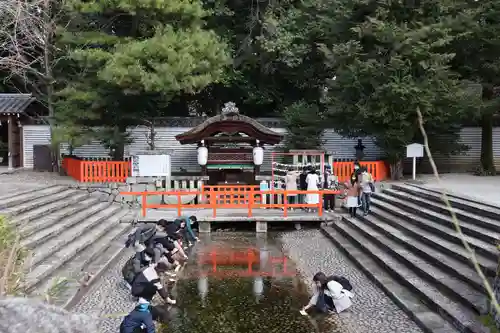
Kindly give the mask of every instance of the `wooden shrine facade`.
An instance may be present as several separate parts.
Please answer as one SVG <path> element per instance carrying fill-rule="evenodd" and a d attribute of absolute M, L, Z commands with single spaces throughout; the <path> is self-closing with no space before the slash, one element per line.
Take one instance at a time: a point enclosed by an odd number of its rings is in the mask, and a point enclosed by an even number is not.
<path fill-rule="evenodd" d="M 224 108 L 220 114 L 210 118 L 199 125 L 184 133 L 177 135 L 176 139 L 182 144 L 196 144 L 201 147 L 207 147 L 207 160 L 200 163 L 203 175 L 209 175 L 209 184 L 219 184 L 223 183 L 232 184 L 240 183 L 245 184 L 255 183 L 255 175 L 259 173 L 259 157 L 256 157 L 256 148 L 262 152 L 262 145 L 276 145 L 282 141 L 283 135 L 273 131 L 248 116 L 241 115 L 233 103 L 226 103 Z"/>
<path fill-rule="evenodd" d="M 22 126 L 28 119 L 25 113 L 26 109 L 32 104 L 35 99 L 31 94 L 0 94 L 0 161 L 1 159 L 0 165 L 9 167 L 9 169 L 21 167 L 23 164 L 23 149 Z"/>

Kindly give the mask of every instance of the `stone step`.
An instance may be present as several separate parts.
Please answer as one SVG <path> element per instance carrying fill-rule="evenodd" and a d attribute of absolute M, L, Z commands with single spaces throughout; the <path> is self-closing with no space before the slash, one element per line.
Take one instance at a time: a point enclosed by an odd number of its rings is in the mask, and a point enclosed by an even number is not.
<path fill-rule="evenodd" d="M 403 210 L 424 218 L 431 220 L 435 224 L 439 223 L 440 225 L 449 228 L 451 231 L 456 229 L 449 213 L 445 214 L 438 213 L 422 206 L 411 203 L 383 193 L 374 193 L 372 197 L 397 207 Z M 461 220 L 459 220 L 462 231 L 465 234 L 474 237 L 491 244 L 496 244 L 497 240 L 500 239 L 500 234 L 489 229 Z"/>
<path fill-rule="evenodd" d="M 92 196 L 75 204 L 69 205 L 59 210 L 41 218 L 33 220 L 28 223 L 20 225 L 19 229 L 22 239 L 26 238 L 34 234 L 61 222 L 62 220 L 77 214 L 101 202 L 98 197 Z"/>
<path fill-rule="evenodd" d="M 373 216 L 360 217 L 361 219 L 385 235 L 413 252 L 438 266 L 442 269 L 462 280 L 480 292 L 485 293 L 486 291 L 482 281 L 476 271 L 470 264 L 469 262 L 465 263 L 463 260 L 459 260 L 454 257 L 437 250 L 433 247 L 427 245 L 419 240 L 410 233 L 401 232 L 398 228 L 397 224 L 388 226 L 389 223 L 379 216 L 379 214 L 373 212 L 377 210 L 375 207 L 372 211 Z M 392 233 L 394 229 L 395 227 L 399 231 Z M 388 227 L 392 226 L 394 228 L 388 228 Z"/>
<path fill-rule="evenodd" d="M 60 267 L 48 277 L 32 291 L 31 296 L 40 295 L 50 295 L 49 302 L 57 306 L 69 308 L 75 300 L 79 300 L 79 295 L 87 292 L 94 281 L 102 276 L 102 274 L 109 266 L 125 249 L 124 245 L 127 233 L 132 227 L 129 214 L 123 217 L 122 222 L 118 224 L 101 238 L 97 240 L 66 263 Z M 56 281 L 63 281 L 63 288 L 55 289 Z M 86 280 L 88 273 L 91 273 L 91 279 Z"/>
<path fill-rule="evenodd" d="M 463 210 L 476 215 L 483 216 L 493 219 L 500 220 L 500 207 L 495 207 L 491 205 L 481 203 L 477 201 L 470 200 L 455 196 L 451 197 L 447 197 L 453 207 Z M 421 198 L 434 201 L 439 203 L 443 203 L 441 192 L 431 191 L 422 187 L 419 187 L 408 184 L 396 184 L 391 187 L 396 190 L 408 193 Z"/>
<path fill-rule="evenodd" d="M 119 226 L 120 220 L 127 214 L 127 210 L 121 210 L 119 206 L 114 206 L 106 208 L 104 212 L 109 218 L 102 222 L 95 225 L 92 229 L 85 233 L 77 232 L 69 236 L 70 240 L 66 245 L 58 250 L 45 260 L 39 263 L 30 271 L 26 274 L 24 288 L 30 294 L 35 287 L 44 281 L 59 268 L 71 260 L 77 255 Z"/>
<path fill-rule="evenodd" d="M 421 301 L 420 297 L 414 293 L 405 285 L 400 283 L 399 280 L 390 275 L 384 267 L 384 263 L 379 263 L 369 256 L 351 241 L 351 237 L 345 237 L 342 233 L 331 227 L 322 227 L 323 234 L 327 237 L 349 257 L 378 287 L 413 320 L 421 327 L 424 332 L 431 333 L 455 333 L 460 332 L 447 321 L 437 314 Z"/>
<path fill-rule="evenodd" d="M 387 216 L 381 215 L 381 219 L 385 217 L 391 219 L 395 217 L 395 216 L 411 224 L 415 227 L 423 230 L 451 242 L 463 247 L 462 240 L 461 238 L 454 228 L 449 228 L 428 220 L 420 214 L 413 214 L 399 208 L 392 204 L 392 201 L 381 201 L 376 198 L 372 198 L 372 206 L 380 209 L 391 215 Z M 478 253 L 492 260 L 496 261 L 498 257 L 498 251 L 495 245 L 476 238 L 468 235 L 465 232 L 465 228 L 460 227 L 469 245 Z"/>
<path fill-rule="evenodd" d="M 80 195 L 82 192 L 72 189 L 67 188 L 57 193 L 42 196 L 8 208 L 1 211 L 0 213 L 11 217 L 15 221 L 17 216 L 24 213 L 37 209 L 43 210 L 45 206 L 55 203 L 59 202 L 72 197 L 76 195 Z"/>
<path fill-rule="evenodd" d="M 473 264 L 470 259 L 470 255 L 465 249 L 462 244 L 456 244 L 448 241 L 437 235 L 418 228 L 412 225 L 406 221 L 375 208 L 372 212 L 372 215 L 377 215 L 377 217 L 388 223 L 430 247 L 436 252 L 438 251 L 454 258 L 473 268 Z M 476 253 L 476 257 L 483 272 L 489 276 L 496 276 L 497 261 Z"/>
<path fill-rule="evenodd" d="M 63 244 L 72 239 L 64 239 L 64 233 L 73 233 L 72 228 L 79 224 L 78 229 L 84 231 L 108 216 L 104 214 L 99 215 L 96 219 L 92 220 L 95 215 L 104 211 L 110 204 L 106 202 L 96 202 L 93 200 L 88 200 L 93 203 L 90 207 L 68 217 L 55 222 L 51 225 L 44 225 L 44 228 L 35 232 L 21 240 L 21 246 L 30 249 L 35 249 L 34 254 L 34 264 L 45 258 L 36 248 L 43 244 L 43 250 L 48 251 L 46 255 L 50 255 L 51 248 L 52 244 Z M 47 242 L 57 236 L 62 236 L 52 242 L 53 243 Z M 86 219 L 90 224 L 81 223 Z"/>
<path fill-rule="evenodd" d="M 487 310 L 487 306 L 485 303 L 486 295 L 482 290 L 480 291 L 470 284 L 464 276 L 459 276 L 454 272 L 450 268 L 446 269 L 445 264 L 433 258 L 437 251 L 424 254 L 423 248 L 417 248 L 409 246 L 411 239 L 397 229 L 380 221 L 373 216 L 362 217 L 362 222 L 354 219 L 345 219 L 352 227 L 403 263 L 418 275 L 428 281 L 453 298 L 458 300 L 468 307 L 473 309 L 479 314 Z M 466 271 L 466 274 L 470 275 L 475 272 Z M 447 260 L 446 264 L 451 264 Z M 460 271 L 454 267 L 456 271 Z"/>
<path fill-rule="evenodd" d="M 438 213 L 450 215 L 449 214 L 448 208 L 442 204 L 435 202 L 431 200 L 423 199 L 411 194 L 404 192 L 399 191 L 392 189 L 386 189 L 382 192 L 384 194 L 404 200 L 420 206 L 434 211 Z M 452 208 L 458 219 L 498 233 L 500 230 L 500 221 L 470 213 L 466 211 L 456 208 Z"/>
<path fill-rule="evenodd" d="M 50 196 L 67 190 L 68 188 L 67 186 L 56 185 L 52 186 L 49 186 L 42 189 L 38 189 L 26 192 L 22 192 L 21 194 L 2 198 L 0 200 L 0 210 L 8 209 L 17 205 L 21 205 L 34 200 L 45 197 L 50 197 Z"/>
<path fill-rule="evenodd" d="M 31 210 L 25 212 L 15 216 L 13 223 L 17 226 L 24 225 L 34 220 L 43 218 L 45 216 L 58 211 L 68 206 L 78 204 L 90 196 L 89 192 L 78 191 L 74 191 L 74 192 L 63 198 Z M 60 194 L 66 193 L 65 191 Z"/>
<path fill-rule="evenodd" d="M 383 248 L 379 247 L 380 243 L 374 243 L 375 235 L 367 239 L 368 234 L 363 234 L 351 223 L 345 220 L 333 226 L 345 237 L 355 244 L 355 246 L 360 247 L 365 254 L 367 254 L 383 267 L 399 282 L 411 290 L 416 296 L 434 312 L 441 315 L 459 330 L 463 332 L 472 333 L 487 333 L 490 331 L 481 325 L 478 320 L 478 316 L 470 309 L 452 300 L 437 287 L 430 284 L 401 262 L 392 255 L 386 252 L 388 247 Z"/>
<path fill-rule="evenodd" d="M 80 218 L 81 222 L 73 227 L 66 229 L 56 237 L 52 238 L 33 249 L 32 253 L 33 257 L 30 263 L 32 268 L 36 266 L 47 258 L 52 256 L 56 252 L 70 243 L 79 236 L 98 227 L 100 225 L 105 223 L 112 218 L 114 214 L 120 211 L 120 207 L 116 205 L 111 205 L 108 203 L 103 203 L 98 212 L 87 218 Z"/>
<path fill-rule="evenodd" d="M 60 185 L 50 185 L 48 186 L 44 186 L 42 187 L 36 186 L 32 188 L 28 189 L 24 189 L 13 193 L 9 193 L 8 195 L 1 195 L 0 198 L 0 203 L 1 203 L 6 200 L 11 200 L 13 197 L 18 196 L 24 195 L 31 194 L 36 191 L 42 190 L 43 189 L 47 189 L 52 187 L 59 186 Z"/>

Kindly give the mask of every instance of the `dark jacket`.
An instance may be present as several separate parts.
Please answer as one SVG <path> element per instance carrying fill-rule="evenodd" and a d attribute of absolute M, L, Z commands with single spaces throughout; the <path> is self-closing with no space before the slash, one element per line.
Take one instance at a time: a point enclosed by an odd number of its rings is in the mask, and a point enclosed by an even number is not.
<path fill-rule="evenodd" d="M 307 174 L 305 173 L 301 173 L 299 176 L 299 182 L 300 190 L 307 190 L 307 181 L 306 183 Z"/>
<path fill-rule="evenodd" d="M 159 277 L 154 267 L 153 266 L 149 266 L 138 274 L 133 281 L 131 290 L 132 296 L 137 297 L 141 297 L 150 302 L 152 301 L 152 299 L 157 292 L 164 299 L 168 298 L 168 293 L 163 286 Z"/>
<path fill-rule="evenodd" d="M 136 276 L 145 268 L 149 266 L 150 263 L 151 262 L 145 259 L 145 252 L 137 253 L 127 261 L 122 270 L 123 278 L 131 285 Z"/>
<path fill-rule="evenodd" d="M 165 228 L 165 231 L 170 239 L 174 240 L 178 240 L 181 238 L 180 231 L 180 223 L 178 223 L 174 221 L 175 222 L 169 222 Z"/>
<path fill-rule="evenodd" d="M 361 167 L 360 167 L 351 174 L 350 180 L 352 185 L 357 182 L 359 182 L 359 177 L 362 172 L 363 172 Z"/>
<path fill-rule="evenodd" d="M 149 333 L 156 333 L 155 326 L 153 320 L 152 315 L 148 308 L 144 309 L 138 306 L 124 318 L 120 326 L 120 333 L 132 333 L 139 332 L 143 331 Z M 141 330 L 141 325 L 145 325 L 145 330 Z"/>

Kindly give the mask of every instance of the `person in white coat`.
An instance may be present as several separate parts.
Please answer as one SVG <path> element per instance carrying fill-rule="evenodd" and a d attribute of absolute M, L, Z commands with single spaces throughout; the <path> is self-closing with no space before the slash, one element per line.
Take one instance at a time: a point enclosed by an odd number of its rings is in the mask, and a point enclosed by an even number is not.
<path fill-rule="evenodd" d="M 341 283 L 337 282 L 335 277 L 327 277 L 323 272 L 319 272 L 314 275 L 313 280 L 315 284 L 315 291 L 309 302 L 300 312 L 303 315 L 307 315 L 307 310 L 315 306 L 320 312 L 335 311 L 340 313 L 353 305 L 351 299 L 353 296 L 352 292 L 344 288 Z"/>
<path fill-rule="evenodd" d="M 306 178 L 307 187 L 307 191 L 318 191 L 318 184 L 320 183 L 319 178 L 319 177 L 314 169 L 312 169 L 309 173 Z M 315 204 L 315 205 L 319 204 L 320 200 L 320 195 L 317 193 L 308 193 L 306 196 L 306 203 L 309 204 Z M 312 210 L 310 206 L 308 210 Z"/>

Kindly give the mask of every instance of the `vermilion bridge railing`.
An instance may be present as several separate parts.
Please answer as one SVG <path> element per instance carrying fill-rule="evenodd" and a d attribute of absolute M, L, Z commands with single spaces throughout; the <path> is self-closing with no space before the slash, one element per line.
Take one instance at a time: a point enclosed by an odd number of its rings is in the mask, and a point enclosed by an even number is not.
<path fill-rule="evenodd" d="M 247 209 L 247 217 L 253 217 L 253 209 L 269 209 L 274 208 L 283 210 L 283 217 L 288 217 L 288 208 L 308 208 L 317 209 L 318 216 L 323 216 L 323 194 L 340 194 L 340 191 L 326 190 L 307 191 L 297 190 L 271 190 L 261 191 L 255 187 L 243 185 L 229 185 L 227 186 L 205 186 L 200 192 L 182 191 L 121 192 L 121 195 L 137 196 L 141 196 L 142 216 L 145 217 L 148 209 L 176 209 L 179 216 L 181 216 L 183 209 L 196 209 L 200 208 L 211 209 L 213 212 L 213 218 L 217 217 L 217 211 L 223 209 Z M 301 195 L 313 194 L 317 194 L 319 197 L 318 203 L 313 204 L 301 203 L 288 203 L 288 195 Z M 177 198 L 176 203 L 170 204 L 164 204 L 148 203 L 147 197 L 152 195 L 161 196 L 169 196 Z M 267 203 L 262 199 L 266 195 L 276 195 L 283 196 L 283 203 Z M 202 202 L 196 203 L 191 202 L 187 203 L 183 203 L 182 196 L 202 196 Z"/>

